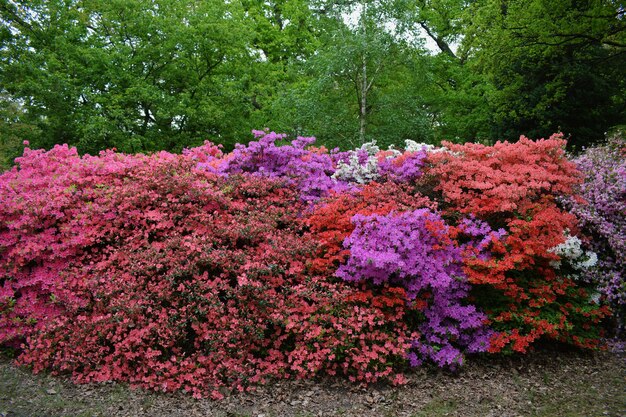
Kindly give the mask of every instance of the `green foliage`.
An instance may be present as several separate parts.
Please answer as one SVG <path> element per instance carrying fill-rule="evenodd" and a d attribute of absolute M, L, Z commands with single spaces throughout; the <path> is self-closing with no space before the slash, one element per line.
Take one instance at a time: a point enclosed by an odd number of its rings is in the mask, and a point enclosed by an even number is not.
<path fill-rule="evenodd" d="M 369 140 L 376 140 L 380 145 L 401 144 L 405 138 L 420 141 L 432 141 L 432 129 L 423 96 L 427 81 L 424 50 L 400 38 L 380 22 L 393 22 L 392 13 L 387 2 L 367 1 L 349 2 L 327 2 L 324 17 L 318 22 L 322 31 L 319 38 L 319 46 L 315 53 L 308 61 L 293 67 L 297 72 L 298 80 L 278 96 L 274 105 L 280 121 L 279 125 L 294 133 L 317 136 L 319 142 L 331 147 L 351 148 Z M 353 22 L 345 21 L 349 13 Z"/>
<path fill-rule="evenodd" d="M 493 116 L 489 106 L 489 98 L 493 91 L 493 86 L 485 80 L 484 76 L 475 71 L 471 63 L 465 64 L 447 54 L 441 54 L 431 59 L 431 67 L 433 83 L 430 92 L 427 96 L 429 107 L 435 118 L 434 133 L 437 141 L 445 140 L 460 143 L 471 140 L 489 143 L 493 137 L 492 124 Z"/>
<path fill-rule="evenodd" d="M 23 142 L 32 140 L 37 137 L 40 133 L 37 127 L 22 121 L 23 111 L 19 105 L 6 99 L 6 97 L 0 96 L 0 172 L 10 167 L 14 158 L 21 155 L 23 151 Z"/>
<path fill-rule="evenodd" d="M 494 87 L 490 97 L 490 107 L 493 114 L 493 138 L 515 139 L 521 134 L 540 137 L 559 130 L 571 136 L 570 144 L 580 146 L 602 139 L 608 128 L 625 120 L 626 74 L 626 26 L 624 6 L 612 1 L 532 0 L 512 0 L 505 2 L 491 0 L 476 3 L 473 13 L 473 22 L 469 29 L 476 47 L 475 59 L 479 70 Z"/>
<path fill-rule="evenodd" d="M 626 124 L 626 19 L 623 1 L 533 0 L 236 0 L 232 1 L 156 0 L 0 0 L 0 165 L 6 167 L 26 139 L 35 147 L 50 147 L 57 143 L 69 143 L 90 154 L 111 146 L 130 153 L 163 149 L 177 151 L 208 139 L 224 144 L 227 150 L 250 137 L 249 131 L 260 128 L 318 137 L 318 143 L 349 148 L 373 138 L 384 146 L 412 139 L 420 142 L 517 140 L 521 133 L 538 138 L 559 130 L 571 137 L 571 145 L 582 146 L 600 139 L 613 126 Z"/>
<path fill-rule="evenodd" d="M 4 2 L 0 8 L 5 29 L 0 52 L 0 80 L 9 95 L 24 102 L 25 118 L 42 131 L 35 145 L 49 147 L 53 144 L 65 142 L 78 145 L 80 150 L 91 152 L 114 146 L 130 152 L 158 149 L 175 149 L 215 136 L 228 143 L 248 129 L 239 123 L 248 111 L 242 83 L 246 78 L 247 36 L 243 22 L 243 10 L 235 3 L 168 0 L 151 3 L 138 0 L 126 1 L 48 1 Z"/>

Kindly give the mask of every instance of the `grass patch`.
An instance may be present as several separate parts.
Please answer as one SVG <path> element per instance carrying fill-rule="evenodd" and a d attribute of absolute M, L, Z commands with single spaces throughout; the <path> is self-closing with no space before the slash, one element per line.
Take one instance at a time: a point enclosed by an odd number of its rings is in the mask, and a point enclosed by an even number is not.
<path fill-rule="evenodd" d="M 444 399 L 437 398 L 432 400 L 421 409 L 414 417 L 434 417 L 447 416 L 459 409 L 459 405 L 456 400 Z"/>

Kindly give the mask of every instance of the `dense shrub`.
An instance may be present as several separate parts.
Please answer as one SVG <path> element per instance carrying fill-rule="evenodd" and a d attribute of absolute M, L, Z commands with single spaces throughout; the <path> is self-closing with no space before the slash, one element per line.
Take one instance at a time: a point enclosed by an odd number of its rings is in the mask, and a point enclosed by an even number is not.
<path fill-rule="evenodd" d="M 276 142 L 284 139 L 285 135 L 260 131 L 255 131 L 255 137 L 259 140 L 250 142 L 246 145 L 238 144 L 233 152 L 226 158 L 201 164 L 202 168 L 224 175 L 243 173 L 248 173 L 268 178 L 281 178 L 293 185 L 300 191 L 302 199 L 306 201 L 314 201 L 329 194 L 333 190 L 342 191 L 348 188 L 348 184 L 331 178 L 335 170 L 331 155 L 323 150 L 317 151 L 305 148 L 315 142 L 315 138 L 298 138 L 287 145 L 277 147 Z"/>
<path fill-rule="evenodd" d="M 572 213 L 577 217 L 580 226 L 589 238 L 587 245 L 594 252 L 602 255 L 599 260 L 598 267 L 588 271 L 585 278 L 590 281 L 599 284 L 600 289 L 610 302 L 622 306 L 626 305 L 626 139 L 616 134 L 605 145 L 588 149 L 574 161 L 586 179 L 579 187 L 580 198 L 567 200 Z"/>
<path fill-rule="evenodd" d="M 524 138 L 517 143 L 449 145 L 437 149 L 408 141 L 406 150 L 381 150 L 372 142 L 354 151 L 340 152 L 312 147 L 314 138 L 299 138 L 281 146 L 283 135 L 256 131 L 256 140 L 227 154 L 209 142 L 181 154 L 125 155 L 108 150 L 95 157 L 78 155 L 75 149 L 60 145 L 47 152 L 27 149 L 14 168 L 0 176 L 0 344 L 19 347 L 19 361 L 38 371 L 68 372 L 80 382 L 116 380 L 164 391 L 183 389 L 198 395 L 222 396 L 222 387 L 241 390 L 270 378 L 308 378 L 323 372 L 366 383 L 383 379 L 402 383 L 402 369 L 427 361 L 448 367 L 459 366 L 467 352 L 524 352 L 540 339 L 555 339 L 592 349 L 599 345 L 598 323 L 609 313 L 596 291 L 598 286 L 612 298 L 606 278 L 591 277 L 595 255 L 586 245 L 598 252 L 600 271 L 623 273 L 621 243 L 609 239 L 608 227 L 619 228 L 623 168 L 611 172 L 607 162 L 605 182 L 582 189 L 592 204 L 585 207 L 574 193 L 583 176 L 565 157 L 561 137 L 533 142 Z M 611 204 L 600 198 L 599 187 L 608 187 Z M 593 240 L 578 233 L 578 222 Z M 560 204 L 571 203 L 571 214 Z"/>
<path fill-rule="evenodd" d="M 556 269 L 553 263 L 561 258 L 552 249 L 565 241 L 567 233 L 576 233 L 576 218 L 558 206 L 556 197 L 573 194 L 573 187 L 581 182 L 581 176 L 574 164 L 565 159 L 565 141 L 557 135 L 547 140 L 532 141 L 523 137 L 516 143 L 498 143 L 492 147 L 476 144 L 455 145 L 450 143 L 446 144 L 450 151 L 430 155 L 430 168 L 422 181 L 434 183 L 435 190 L 441 193 L 440 206 L 446 215 L 471 214 L 487 222 L 494 228 L 504 228 L 507 234 L 502 241 L 494 241 L 491 250 L 493 256 L 489 258 L 468 258 L 465 263 L 465 271 L 473 288 L 474 302 L 488 314 L 497 333 L 492 338 L 490 351 L 497 352 L 510 349 L 523 352 L 540 337 L 547 337 L 585 347 L 597 347 L 599 332 L 597 323 L 609 313 L 606 306 L 600 306 L 592 296 L 592 287 L 577 284 L 573 278 Z"/>
<path fill-rule="evenodd" d="M 336 275 L 347 281 L 369 281 L 376 285 L 390 283 L 401 286 L 406 289 L 409 300 L 419 307 L 423 317 L 419 324 L 421 337 L 412 341 L 413 350 L 409 356 L 413 365 L 421 364 L 424 359 L 432 360 L 440 366 L 455 366 L 462 363 L 463 356 L 462 351 L 479 352 L 487 350 L 491 333 L 485 326 L 486 316 L 476 310 L 475 306 L 463 304 L 470 287 L 462 270 L 463 249 L 452 236 L 453 232 L 438 215 L 425 208 L 413 211 L 367 216 L 355 215 L 352 219 L 355 229 L 343 245 L 350 248 L 350 256 L 347 262 L 338 269 Z M 477 245 L 470 251 L 475 255 L 481 255 Z M 492 234 L 492 238 L 498 238 L 497 234 Z"/>
<path fill-rule="evenodd" d="M 330 152 L 326 149 L 313 147 L 316 138 L 299 137 L 291 142 L 281 145 L 276 143 L 285 140 L 286 135 L 262 131 L 253 131 L 256 141 L 252 141 L 245 145 L 238 144 L 233 152 L 223 157 L 214 157 L 202 158 L 199 165 L 202 169 L 222 175 L 229 175 L 241 173 L 248 173 L 267 178 L 282 178 L 299 190 L 303 201 L 315 202 L 334 193 L 356 191 L 362 186 L 372 181 L 383 182 L 387 181 L 406 182 L 419 178 L 427 153 L 412 141 L 412 150 L 401 152 L 397 150 L 382 151 L 373 143 L 364 144 L 359 150 L 340 152 L 336 149 Z"/>
<path fill-rule="evenodd" d="M 347 260 L 349 252 L 343 245 L 344 240 L 351 234 L 354 229 L 352 219 L 354 215 L 388 214 L 392 211 L 405 211 L 424 207 L 435 208 L 436 204 L 425 197 L 415 193 L 408 185 L 389 182 L 381 184 L 372 182 L 356 192 L 337 194 L 319 203 L 308 216 L 307 221 L 311 231 L 321 244 L 316 257 L 312 262 L 315 269 L 323 273 L 332 275 L 342 262 Z"/>
<path fill-rule="evenodd" d="M 128 173 L 135 167 L 146 163 L 146 157 L 117 154 L 110 151 L 104 152 L 98 157 L 79 157 L 75 149 L 64 146 L 55 146 L 51 151 L 25 149 L 24 156 L 16 159 L 17 167 L 0 175 L 0 271 L 0 343 L 16 342 L 26 336 L 62 311 L 62 305 L 55 300 L 56 293 L 64 291 L 59 276 L 69 263 L 89 248 L 98 238 L 83 228 L 83 223 L 97 207 L 93 205 L 94 194 L 101 193 L 105 187 L 123 183 Z M 108 221 L 110 214 L 106 213 L 102 221 Z"/>
<path fill-rule="evenodd" d="M 390 289 L 370 298 L 379 302 L 365 305 L 355 294 L 360 291 L 308 273 L 306 261 L 316 250 L 317 242 L 304 235 L 299 194 L 282 180 L 271 180 L 248 175 L 219 176 L 195 169 L 195 159 L 166 154 L 125 159 L 112 173 L 113 182 L 102 176 L 90 183 L 71 180 L 72 165 L 89 165 L 96 160 L 78 158 L 73 151 L 61 148 L 47 154 L 27 154 L 19 170 L 13 172 L 13 181 L 26 172 L 30 156 L 66 161 L 57 168 L 58 187 L 69 186 L 72 205 L 63 193 L 47 195 L 52 216 L 44 210 L 13 214 L 25 232 L 32 230 L 32 239 L 42 234 L 39 225 L 45 221 L 48 227 L 71 234 L 72 251 L 65 254 L 60 264 L 47 239 L 28 261 L 58 268 L 32 283 L 27 269 L 22 276 L 3 275 L 3 287 L 9 301 L 3 304 L 3 319 L 15 324 L 3 327 L 5 341 L 27 336 L 20 362 L 32 365 L 35 370 L 48 369 L 71 372 L 78 382 L 118 380 L 161 390 L 185 389 L 199 394 L 220 385 L 242 389 L 267 377 L 310 376 L 319 372 L 342 373 L 354 380 L 373 382 L 382 377 L 398 382 L 398 368 L 406 361 L 405 354 L 414 335 L 403 322 L 405 293 Z M 2 264 L 17 270 L 27 265 L 8 261 L 27 251 L 18 240 L 5 243 Z M 41 305 L 29 305 L 30 298 L 23 298 L 25 285 Z M 123 171 L 123 178 L 113 175 Z"/>

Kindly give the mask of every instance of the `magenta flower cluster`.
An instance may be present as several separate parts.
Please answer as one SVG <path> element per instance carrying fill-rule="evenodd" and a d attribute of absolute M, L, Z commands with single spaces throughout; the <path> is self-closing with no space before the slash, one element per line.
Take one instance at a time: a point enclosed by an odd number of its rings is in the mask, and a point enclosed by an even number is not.
<path fill-rule="evenodd" d="M 491 333 L 484 323 L 487 317 L 465 301 L 470 288 L 462 268 L 464 248 L 451 239 L 451 230 L 439 215 L 425 208 L 412 211 L 368 216 L 356 215 L 352 218 L 356 228 L 343 245 L 350 250 L 350 259 L 336 271 L 336 275 L 347 281 L 369 281 L 376 285 L 387 283 L 404 287 L 411 302 L 421 301 L 424 306 L 421 310 L 423 320 L 419 327 L 421 337 L 413 341 L 409 358 L 412 365 L 417 366 L 427 359 L 441 366 L 453 367 L 462 363 L 464 352 L 482 352 L 487 350 Z M 491 240 L 494 236 L 488 225 L 466 220 L 461 228 L 472 234 L 482 237 L 481 241 L 468 240 L 464 246 L 472 245 L 479 253 L 484 247 L 482 240 Z"/>

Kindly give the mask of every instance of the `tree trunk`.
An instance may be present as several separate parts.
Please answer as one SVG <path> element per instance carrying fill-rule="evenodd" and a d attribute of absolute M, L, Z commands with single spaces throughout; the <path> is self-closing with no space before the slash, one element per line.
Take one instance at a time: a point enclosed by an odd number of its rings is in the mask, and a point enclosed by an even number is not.
<path fill-rule="evenodd" d="M 367 40 L 366 36 L 367 2 L 365 1 L 362 6 L 361 19 L 364 46 L 362 54 L 362 75 L 360 108 L 359 109 L 359 140 L 361 144 L 365 143 L 367 116 L 367 96 L 368 90 L 367 67 Z"/>

